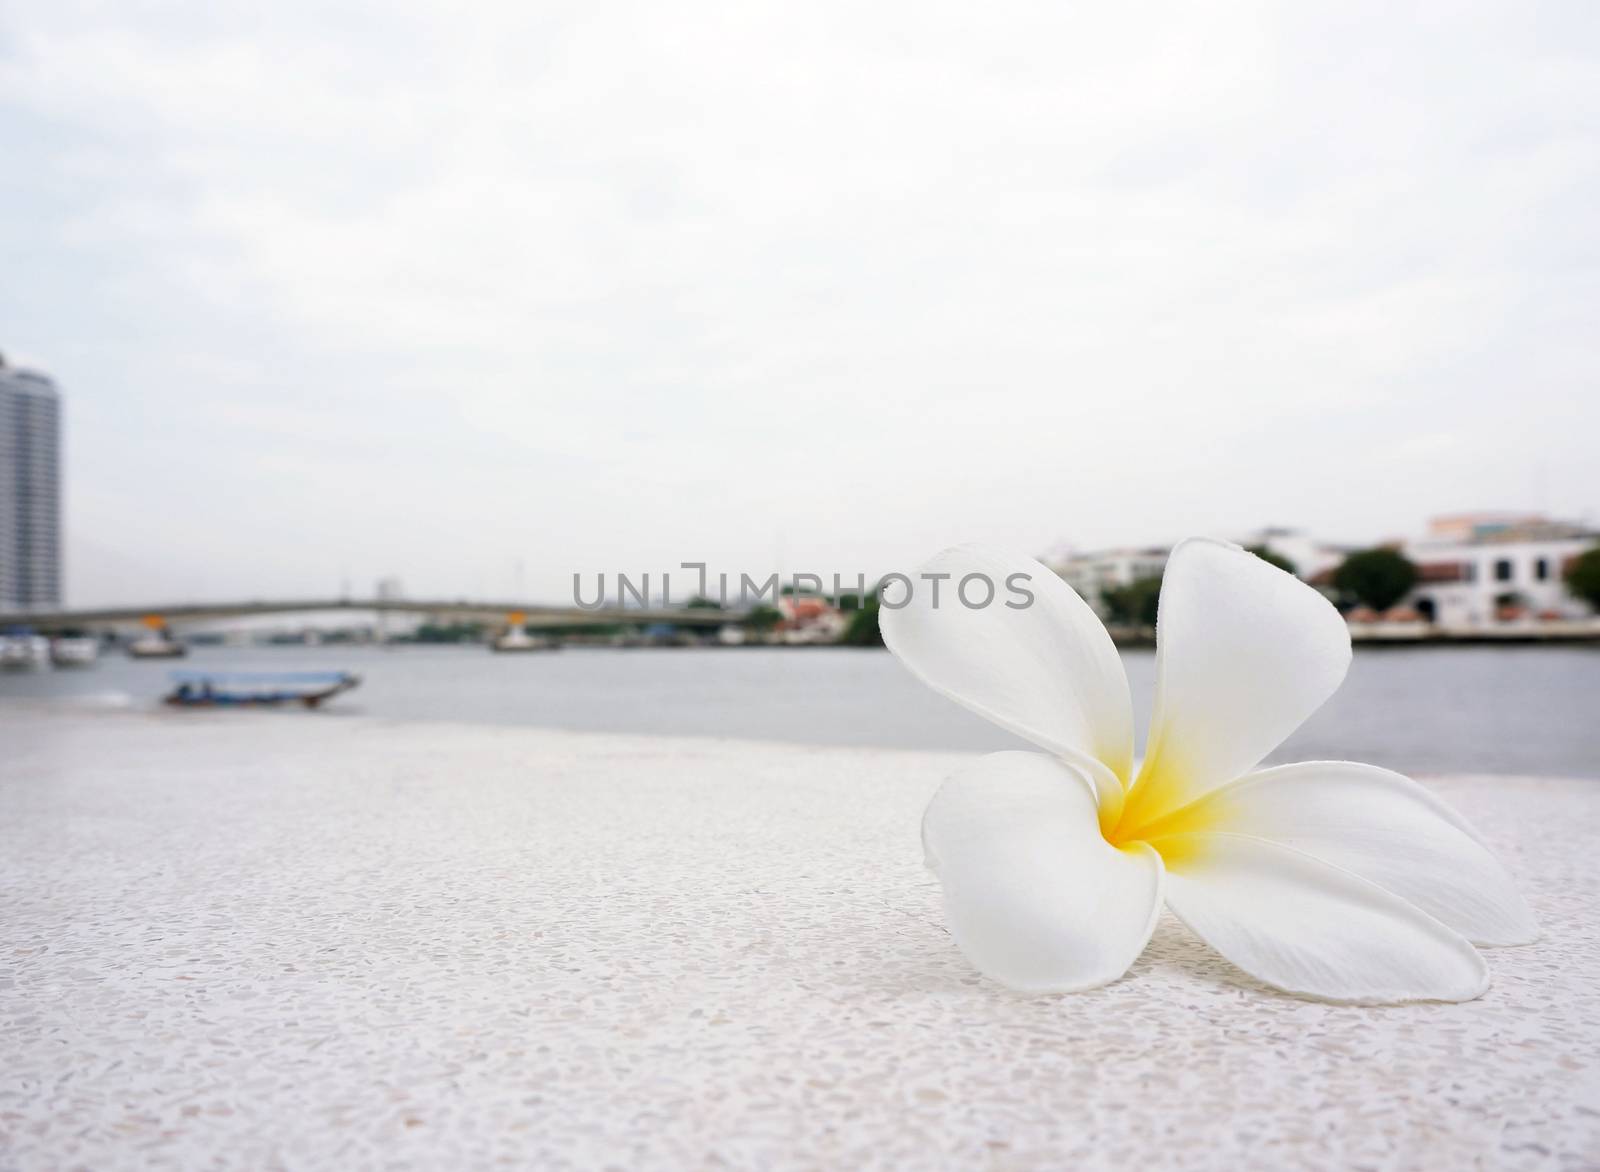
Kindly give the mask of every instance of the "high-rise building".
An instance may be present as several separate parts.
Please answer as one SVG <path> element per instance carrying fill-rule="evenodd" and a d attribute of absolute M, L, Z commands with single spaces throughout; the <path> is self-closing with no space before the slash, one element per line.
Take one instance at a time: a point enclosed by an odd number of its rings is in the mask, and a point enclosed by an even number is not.
<path fill-rule="evenodd" d="M 55 607 L 61 605 L 60 406 L 55 382 L 41 373 L 10 366 L 0 356 L 0 609 L 14 610 Z"/>

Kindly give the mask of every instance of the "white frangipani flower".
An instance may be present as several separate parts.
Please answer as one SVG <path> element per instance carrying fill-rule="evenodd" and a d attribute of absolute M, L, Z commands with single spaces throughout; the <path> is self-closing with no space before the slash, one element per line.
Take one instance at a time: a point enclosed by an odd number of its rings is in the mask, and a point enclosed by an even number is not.
<path fill-rule="evenodd" d="M 1337 689 L 1351 661 L 1349 629 L 1317 591 L 1237 546 L 1195 538 L 1176 547 L 1167 565 L 1159 603 L 1156 695 L 1146 756 L 1135 774 L 1130 691 L 1121 663 L 1105 627 L 1074 590 L 1038 562 L 967 546 L 940 553 L 921 573 L 949 576 L 937 600 L 926 588 L 879 617 L 885 642 L 910 670 L 939 692 L 1049 752 L 996 752 L 946 780 L 924 815 L 926 861 L 942 882 L 948 925 L 959 947 L 981 972 L 1017 990 L 1055 992 L 1089 989 L 1120 978 L 1146 946 L 1164 904 L 1221 955 L 1254 978 L 1288 992 L 1344 1002 L 1473 999 L 1488 987 L 1487 967 L 1473 945 L 1520 945 L 1538 937 L 1537 923 L 1507 874 L 1461 817 L 1416 783 L 1388 770 L 1350 762 L 1310 762 L 1258 770 L 1258 764 Z M 971 574 L 1001 584 L 1020 572 L 1036 598 L 1027 608 L 963 605 L 954 588 Z"/>

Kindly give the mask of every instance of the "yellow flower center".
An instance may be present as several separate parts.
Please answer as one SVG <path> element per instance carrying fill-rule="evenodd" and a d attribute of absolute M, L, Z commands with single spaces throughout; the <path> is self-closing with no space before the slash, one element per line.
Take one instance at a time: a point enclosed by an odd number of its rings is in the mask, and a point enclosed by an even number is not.
<path fill-rule="evenodd" d="M 1147 844 L 1156 850 L 1168 867 L 1194 858 L 1204 844 L 1203 834 L 1216 829 L 1224 819 L 1224 799 L 1214 794 L 1189 798 L 1178 772 L 1159 761 L 1147 761 L 1113 817 L 1102 822 L 1102 834 L 1111 845 L 1124 849 L 1136 843 Z"/>

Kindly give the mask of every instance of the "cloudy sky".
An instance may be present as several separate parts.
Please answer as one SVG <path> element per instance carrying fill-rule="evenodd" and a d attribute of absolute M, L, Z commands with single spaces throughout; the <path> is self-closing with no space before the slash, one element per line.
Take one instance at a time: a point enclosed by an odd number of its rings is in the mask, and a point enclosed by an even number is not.
<path fill-rule="evenodd" d="M 1414 531 L 1430 512 L 1510 506 L 1600 518 L 1600 7 L 1593 4 L 879 5 L 149 3 L 13 0 L 0 9 L 0 352 L 54 373 L 68 398 L 69 597 L 75 602 L 330 592 L 398 574 L 412 594 L 568 596 L 573 571 L 661 569 L 692 558 L 733 570 L 886 571 L 962 539 L 1035 550 L 1238 533 L 1271 521 L 1355 541 Z"/>

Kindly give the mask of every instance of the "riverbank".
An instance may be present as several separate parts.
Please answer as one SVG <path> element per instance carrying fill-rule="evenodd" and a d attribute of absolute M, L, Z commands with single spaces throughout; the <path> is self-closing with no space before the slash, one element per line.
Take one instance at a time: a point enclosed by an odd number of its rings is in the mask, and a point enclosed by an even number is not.
<path fill-rule="evenodd" d="M 0 1167 L 487 1167 L 762 1167 L 1581 1167 L 1600 1151 L 1600 931 L 1593 916 L 1600 810 L 1593 782 L 1470 777 L 1429 780 L 1479 826 L 1521 882 L 1547 929 L 1541 944 L 1487 953 L 1495 985 L 1479 1002 L 1366 1010 L 1297 1001 L 1252 985 L 1168 920 L 1129 977 L 1095 994 L 1018 998 L 976 977 L 942 930 L 937 887 L 922 869 L 916 829 L 922 806 L 958 755 L 395 722 L 325 714 L 84 712 L 13 702 L 0 709 L 0 892 Z"/>
<path fill-rule="evenodd" d="M 1359 646 L 1455 647 L 1564 646 L 1594 647 L 1600 644 L 1600 618 L 1569 620 L 1526 620 L 1464 626 L 1441 625 L 1419 620 L 1397 620 L 1349 623 L 1351 642 Z M 1113 626 L 1108 628 L 1114 642 L 1120 647 L 1156 647 L 1155 628 Z"/>

